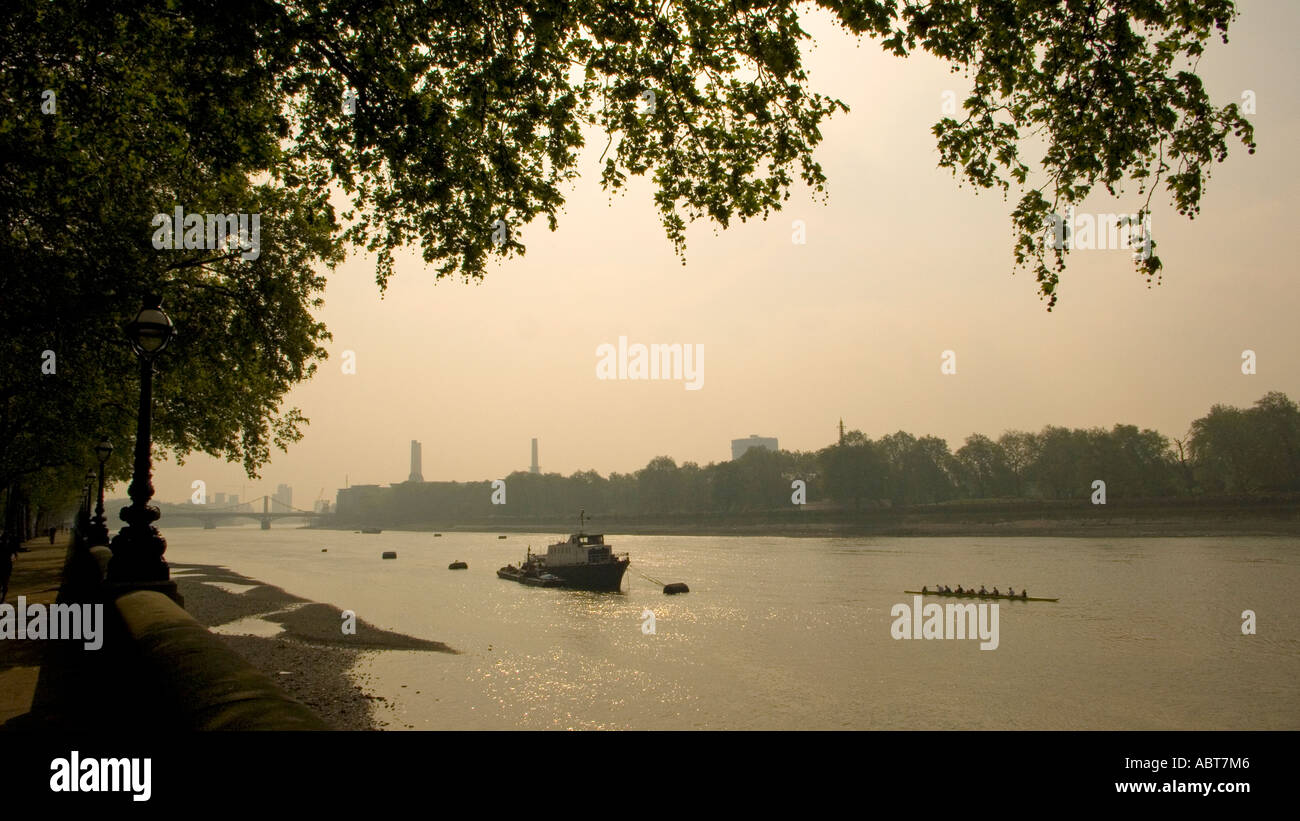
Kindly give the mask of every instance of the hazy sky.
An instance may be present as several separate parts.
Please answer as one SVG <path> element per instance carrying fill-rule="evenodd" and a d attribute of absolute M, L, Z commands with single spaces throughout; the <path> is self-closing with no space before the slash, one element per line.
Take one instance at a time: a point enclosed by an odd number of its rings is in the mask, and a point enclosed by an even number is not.
<path fill-rule="evenodd" d="M 1056 309 L 1047 314 L 1031 272 L 1012 273 L 1011 197 L 973 191 L 939 168 L 933 135 L 945 89 L 964 99 L 967 83 L 934 58 L 886 56 L 874 41 L 856 41 L 815 15 L 805 25 L 817 42 L 806 54 L 813 88 L 851 106 L 827 125 L 818 156 L 828 176 L 830 199 L 824 206 L 799 189 L 779 215 L 719 232 L 700 222 L 690 232 L 686 266 L 680 264 L 658 221 L 647 180 L 634 179 L 626 194 L 610 199 L 599 186 L 601 140 L 590 140 L 583 179 L 574 186 L 555 234 L 537 223 L 522 230 L 528 256 L 495 265 L 481 285 L 442 281 L 411 251 L 381 300 L 370 256 L 354 255 L 331 276 L 321 317 L 335 336 L 319 374 L 287 397 L 311 419 L 304 438 L 250 481 L 238 466 L 205 457 L 159 463 L 155 479 L 160 500 L 182 501 L 196 478 L 213 491 L 256 497 L 288 482 L 298 508 L 351 484 L 404 481 L 411 438 L 422 441 L 425 480 L 482 480 L 528 468 L 530 439 L 538 436 L 544 472 L 634 471 L 659 454 L 701 463 L 730 459 L 729 440 L 753 434 L 778 437 L 783 449 L 819 449 L 834 440 L 838 419 L 874 438 L 901 429 L 944 437 L 955 450 L 971 432 L 1132 423 L 1178 437 L 1215 402 L 1246 406 L 1273 389 L 1300 399 L 1300 297 L 1294 241 L 1298 199 L 1297 3 L 1245 1 L 1227 47 L 1214 46 L 1198 67 L 1215 104 L 1239 101 L 1246 88 L 1256 92 L 1256 155 L 1233 143 L 1227 163 L 1215 166 L 1199 218 L 1180 218 L 1161 189 L 1153 200 L 1152 230 L 1165 266 L 1163 284 L 1149 289 L 1123 249 L 1071 252 Z M 703 388 L 688 392 L 681 381 L 606 381 L 596 379 L 597 347 L 628 342 L 703 344 Z M 1081 212 L 1135 212 L 1140 204 L 1133 184 L 1126 198 L 1091 197 Z M 1241 374 L 1241 353 L 1249 347 L 1258 355 L 1258 374 Z M 954 350 L 958 373 L 941 375 L 940 356 Z M 806 245 L 791 243 L 793 220 L 806 222 Z M 356 374 L 341 373 L 344 350 L 356 352 Z"/>

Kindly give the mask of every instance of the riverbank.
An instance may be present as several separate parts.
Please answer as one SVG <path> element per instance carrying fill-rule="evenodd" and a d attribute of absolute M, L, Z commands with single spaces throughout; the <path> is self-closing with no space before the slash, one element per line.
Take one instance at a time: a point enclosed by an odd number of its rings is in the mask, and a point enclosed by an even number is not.
<path fill-rule="evenodd" d="M 1118 500 L 1096 505 L 1080 500 L 985 500 L 909 506 L 877 506 L 853 511 L 822 506 L 721 514 L 672 514 L 652 516 L 598 516 L 590 519 L 586 529 L 610 534 L 655 535 L 826 537 L 1066 537 L 1095 538 L 1300 536 L 1300 494 L 1137 500 Z M 409 531 L 542 532 L 569 533 L 576 529 L 576 517 L 494 515 L 385 523 L 377 519 L 365 525 Z M 358 522 L 323 522 L 323 528 L 357 531 Z"/>
<path fill-rule="evenodd" d="M 257 669 L 272 678 L 287 693 L 307 705 L 337 730 L 379 730 L 392 725 L 385 714 L 385 698 L 366 692 L 364 677 L 352 672 L 363 653 L 394 650 L 456 653 L 445 644 L 384 630 L 356 618 L 354 632 L 343 633 L 343 611 L 331 605 L 312 602 L 225 568 L 211 565 L 172 564 L 173 576 L 185 601 L 185 609 Z"/>

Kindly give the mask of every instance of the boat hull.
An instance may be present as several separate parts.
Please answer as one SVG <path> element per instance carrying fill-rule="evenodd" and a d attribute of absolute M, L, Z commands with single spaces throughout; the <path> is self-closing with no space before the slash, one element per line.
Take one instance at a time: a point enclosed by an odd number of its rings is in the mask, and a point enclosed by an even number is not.
<path fill-rule="evenodd" d="M 501 568 L 497 572 L 498 577 L 532 586 L 569 588 L 605 592 L 618 592 L 621 588 L 621 582 L 629 562 L 626 558 L 613 561 L 580 565 L 563 566 L 555 568 L 547 567 L 544 572 L 555 578 L 547 579 L 516 569 Z"/>
<path fill-rule="evenodd" d="M 618 559 L 613 561 L 591 564 L 554 567 L 546 567 L 547 572 L 561 579 L 561 587 L 599 591 L 617 591 L 621 589 L 621 582 L 629 563 L 627 559 Z"/>

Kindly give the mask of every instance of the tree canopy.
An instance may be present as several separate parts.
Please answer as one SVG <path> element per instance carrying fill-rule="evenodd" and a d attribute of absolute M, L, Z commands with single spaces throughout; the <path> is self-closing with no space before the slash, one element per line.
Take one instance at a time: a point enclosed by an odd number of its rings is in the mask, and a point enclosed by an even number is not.
<path fill-rule="evenodd" d="M 267 5 L 268 39 L 288 53 L 278 85 L 294 148 L 286 153 L 286 175 L 316 187 L 343 184 L 357 209 L 347 237 L 378 253 L 380 285 L 391 275 L 394 249 L 415 242 L 441 275 L 482 276 L 489 255 L 523 252 L 523 246 L 490 230 L 498 219 L 512 231 L 544 215 L 552 230 L 588 126 L 608 135 L 601 183 L 616 190 L 633 174 L 653 177 L 655 201 L 669 239 L 684 252 L 686 223 L 703 218 L 723 226 L 781 209 L 796 175 L 819 192 L 826 179 L 814 156 L 824 120 L 848 107 L 811 89 L 800 52 L 809 37 L 801 22 L 811 4 L 725 0 L 570 2 L 549 1 L 499 5 L 491 3 L 384 3 L 336 15 L 328 4 L 289 12 Z M 921 49 L 947 61 L 973 81 L 962 119 L 945 118 L 934 126 L 941 164 L 979 188 L 1021 189 L 1013 220 L 1016 264 L 1032 264 L 1043 296 L 1053 307 L 1068 250 L 1042 242 L 1048 217 L 1100 187 L 1115 195 L 1127 179 L 1138 186 L 1140 220 L 1150 213 L 1150 198 L 1162 183 L 1180 214 L 1195 215 L 1213 164 L 1225 158 L 1232 137 L 1254 150 L 1253 129 L 1234 101 L 1217 108 L 1194 70 L 1212 36 L 1226 37 L 1236 9 L 1230 0 L 1166 3 L 1149 0 L 943 0 L 901 4 L 895 0 L 821 0 L 817 4 L 851 34 L 875 39 L 900 57 Z M 1159 277 L 1161 261 L 1153 252 L 1136 262 L 1148 277 Z M 348 87 L 356 93 L 356 111 L 347 114 L 338 103 Z M 1042 143 L 1042 157 L 1026 158 L 1027 146 Z"/>
<path fill-rule="evenodd" d="M 825 120 L 848 107 L 813 89 L 802 59 L 805 14 L 816 5 L 854 36 L 873 38 L 901 57 L 920 49 L 948 61 L 974 82 L 962 120 L 946 118 L 934 127 L 942 165 L 980 188 L 1022 189 L 1013 217 L 1016 264 L 1032 264 L 1048 308 L 1055 304 L 1064 251 L 1049 268 L 1040 234 L 1048 214 L 1102 186 L 1113 192 L 1130 179 L 1149 197 L 1162 182 L 1181 213 L 1196 214 L 1212 164 L 1225 158 L 1231 136 L 1253 149 L 1253 130 L 1234 104 L 1213 106 L 1194 69 L 1211 37 L 1225 37 L 1236 10 L 1230 0 L 1166 3 L 1149 0 L 938 0 L 821 0 L 816 4 L 746 0 L 465 0 L 277 3 L 270 0 L 77 0 L 56 4 L 28 1 L 8 10 L 0 23 L 0 285 L 7 336 L 0 348 L 0 485 L 48 465 L 87 461 L 94 429 L 129 442 L 133 364 L 120 332 L 146 292 L 160 292 L 180 331 L 161 363 L 156 430 L 159 444 L 179 456 L 197 450 L 242 463 L 250 474 L 301 433 L 304 418 L 281 400 L 325 355 L 326 330 L 313 316 L 327 269 L 351 246 L 374 254 L 380 288 L 391 278 L 396 251 L 415 245 L 440 276 L 483 277 L 488 259 L 525 252 L 517 230 L 541 218 L 553 230 L 589 129 L 607 138 L 600 181 L 614 191 L 632 176 L 649 176 L 667 238 L 684 254 L 686 224 L 703 219 L 723 227 L 779 210 L 798 179 L 820 193 L 827 182 L 815 155 Z M 256 260 L 242 259 L 228 247 L 161 251 L 151 246 L 151 218 L 178 207 L 190 213 L 260 214 L 264 250 Z M 1159 276 L 1159 256 L 1138 261 L 1147 276 Z M 57 374 L 41 371 L 45 350 L 56 352 Z M 1022 155 L 1038 140 L 1047 148 L 1037 162 Z"/>

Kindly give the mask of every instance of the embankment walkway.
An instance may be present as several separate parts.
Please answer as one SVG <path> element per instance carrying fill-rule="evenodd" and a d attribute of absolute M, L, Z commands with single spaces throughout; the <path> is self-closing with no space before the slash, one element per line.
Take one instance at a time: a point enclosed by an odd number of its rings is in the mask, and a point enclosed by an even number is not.
<path fill-rule="evenodd" d="M 0 639 L 0 730 L 40 732 L 78 731 L 105 732 L 148 729 L 187 730 L 229 729 L 248 730 L 312 730 L 331 729 L 318 715 L 285 692 L 194 619 L 174 600 L 156 590 L 123 588 L 106 582 L 104 573 L 110 553 L 106 547 L 88 548 L 79 544 L 72 538 L 33 540 L 17 555 L 5 604 L 15 605 L 22 595 L 26 606 L 77 603 L 103 609 L 97 628 L 103 646 L 88 648 L 85 642 L 14 637 Z"/>
<path fill-rule="evenodd" d="M 14 604 L 19 596 L 24 596 L 27 603 L 53 604 L 58 596 L 66 555 L 71 544 L 71 532 L 62 532 L 51 545 L 48 537 L 32 540 L 23 545 L 25 552 L 17 553 L 5 603 Z M 50 643 L 36 640 L 2 640 L 0 644 L 0 726 L 10 719 L 30 712 L 40 673 Z"/>

